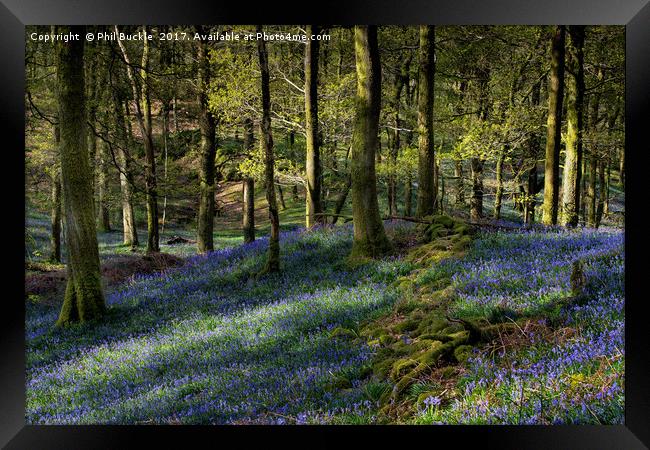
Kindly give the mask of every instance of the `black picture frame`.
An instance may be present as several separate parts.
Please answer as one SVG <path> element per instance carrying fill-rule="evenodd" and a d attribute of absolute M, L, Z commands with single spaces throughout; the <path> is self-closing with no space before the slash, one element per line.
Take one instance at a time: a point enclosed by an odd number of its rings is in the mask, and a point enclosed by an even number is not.
<path fill-rule="evenodd" d="M 650 0 L 496 0 L 477 2 L 471 0 L 417 1 L 406 2 L 351 0 L 310 4 L 296 1 L 253 5 L 246 2 L 191 2 L 115 0 L 111 1 L 37 0 L 0 0 L 0 93 L 0 124 L 7 126 L 1 140 L 6 170 L 3 177 L 4 200 L 10 202 L 5 211 L 3 236 L 11 245 L 6 250 L 0 327 L 2 355 L 0 417 L 0 444 L 10 449 L 79 448 L 131 448 L 139 440 L 150 443 L 155 440 L 164 447 L 182 442 L 185 448 L 192 448 L 191 440 L 207 437 L 213 444 L 224 445 L 227 438 L 236 438 L 242 445 L 253 436 L 269 442 L 303 446 L 338 445 L 347 442 L 349 432 L 382 441 L 397 437 L 407 447 L 415 439 L 441 446 L 444 440 L 451 440 L 457 446 L 471 441 L 474 446 L 503 448 L 638 449 L 650 447 L 650 377 L 647 317 L 644 313 L 645 291 L 642 242 L 645 234 L 640 207 L 627 208 L 625 241 L 626 287 L 626 382 L 625 426 L 537 426 L 327 427 L 247 427 L 29 426 L 25 424 L 25 368 L 23 283 L 25 270 L 18 262 L 24 258 L 24 244 L 21 235 L 24 222 L 24 195 L 12 191 L 24 177 L 24 116 L 24 75 L 25 25 L 48 24 L 190 24 L 194 23 L 277 24 L 315 23 L 351 25 L 357 23 L 392 24 L 543 24 L 626 25 L 626 203 L 639 206 L 647 190 L 642 183 L 643 155 L 650 150 L 643 130 L 647 126 L 650 101 Z"/>

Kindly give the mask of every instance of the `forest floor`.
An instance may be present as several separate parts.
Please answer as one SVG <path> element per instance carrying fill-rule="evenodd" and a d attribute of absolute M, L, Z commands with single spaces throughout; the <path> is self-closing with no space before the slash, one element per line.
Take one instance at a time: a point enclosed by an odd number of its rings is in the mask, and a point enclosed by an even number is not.
<path fill-rule="evenodd" d="M 397 252 L 385 259 L 352 264 L 347 260 L 352 240 L 351 224 L 307 232 L 298 227 L 304 210 L 286 196 L 285 229 L 281 236 L 282 273 L 258 277 L 268 245 L 266 236 L 242 246 L 234 208 L 215 221 L 217 250 L 205 256 L 190 256 L 194 244 L 166 245 L 165 238 L 177 234 L 193 240 L 192 234 L 168 227 L 160 249 L 171 256 L 137 269 L 135 274 L 110 275 L 106 294 L 109 313 L 102 323 L 53 329 L 60 306 L 58 295 L 26 294 L 27 423 L 119 423 L 622 423 L 624 406 L 624 294 L 623 230 L 614 228 L 566 230 L 554 228 L 484 228 L 457 247 L 443 236 L 424 245 L 413 223 L 385 222 Z M 416 372 L 414 368 L 450 340 L 469 336 L 458 320 L 503 332 L 457 348 Z M 121 258 L 143 258 L 120 246 L 120 233 L 99 234 L 102 267 L 128 267 Z M 47 239 L 47 219 L 32 213 L 27 219 L 35 244 L 26 278 L 48 268 L 40 259 L 40 228 Z M 577 294 L 572 274 L 575 261 L 581 261 L 583 279 Z M 232 220 L 230 230 L 217 224 L 224 219 Z"/>

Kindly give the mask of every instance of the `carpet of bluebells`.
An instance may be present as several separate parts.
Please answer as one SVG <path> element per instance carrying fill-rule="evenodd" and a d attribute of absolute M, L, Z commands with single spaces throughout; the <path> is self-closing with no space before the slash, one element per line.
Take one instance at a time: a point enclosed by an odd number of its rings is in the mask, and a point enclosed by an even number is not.
<path fill-rule="evenodd" d="M 240 423 L 372 423 L 377 404 L 368 399 L 366 386 L 355 376 L 368 365 L 374 349 L 355 341 L 330 337 L 336 327 L 354 328 L 360 322 L 387 313 L 397 298 L 388 285 L 414 268 L 397 257 L 352 268 L 344 262 L 351 248 L 351 226 L 308 232 L 297 230 L 281 234 L 282 273 L 255 277 L 265 262 L 267 239 L 190 258 L 184 266 L 160 274 L 141 276 L 108 295 L 109 315 L 101 324 L 76 326 L 64 330 L 52 328 L 59 310 L 45 305 L 28 304 L 26 328 L 27 358 L 27 422 L 31 424 Z M 615 230 L 523 229 L 481 233 L 464 259 L 449 259 L 420 274 L 420 283 L 446 278 L 454 287 L 458 297 L 451 306 L 453 315 L 503 320 L 528 317 L 540 325 L 524 332 L 528 343 L 513 348 L 476 350 L 453 395 L 442 393 L 426 400 L 414 423 L 502 423 L 513 424 L 582 423 L 622 423 L 624 406 L 624 294 L 623 231 Z M 583 259 L 587 281 L 584 301 L 559 308 L 552 306 L 571 292 L 570 277 L 572 261 Z M 350 389 L 331 389 L 332 383 L 339 375 L 354 380 Z"/>
<path fill-rule="evenodd" d="M 532 329 L 546 332 L 527 331 L 526 342 L 513 352 L 493 348 L 475 353 L 469 361 L 468 373 L 459 381 L 459 394 L 453 398 L 430 397 L 416 423 L 511 424 L 547 424 L 584 423 L 607 424 L 624 423 L 624 236 L 622 230 L 537 230 L 514 232 L 494 232 L 482 234 L 466 257 L 460 260 L 448 260 L 423 275 L 425 279 L 449 277 L 458 295 L 452 307 L 456 315 L 494 317 L 496 310 L 514 317 L 538 317 L 538 326 Z M 570 275 L 573 260 L 584 260 L 584 271 L 587 280 L 583 301 L 553 309 L 556 299 L 571 295 Z M 549 337 L 547 324 L 554 331 Z"/>
<path fill-rule="evenodd" d="M 28 305 L 26 328 L 27 358 L 27 422 L 31 424 L 238 423 L 293 423 L 320 422 L 322 418 L 369 408 L 360 391 L 352 389 L 334 394 L 327 384 L 338 374 L 356 371 L 371 357 L 372 348 L 329 336 L 336 326 L 354 327 L 359 321 L 387 311 L 396 299 L 386 285 L 412 268 L 395 258 L 350 268 L 344 262 L 352 246 L 350 226 L 313 232 L 293 231 L 281 234 L 283 272 L 258 278 L 254 276 L 263 266 L 269 241 L 265 239 L 191 258 L 186 265 L 162 274 L 143 276 L 108 295 L 109 315 L 101 324 L 77 326 L 63 330 L 51 328 L 59 310 L 36 304 Z"/>

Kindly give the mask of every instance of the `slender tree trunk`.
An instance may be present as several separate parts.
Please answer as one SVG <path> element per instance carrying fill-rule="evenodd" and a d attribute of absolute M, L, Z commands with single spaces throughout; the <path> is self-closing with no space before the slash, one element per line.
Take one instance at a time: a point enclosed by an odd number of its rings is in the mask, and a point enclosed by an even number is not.
<path fill-rule="evenodd" d="M 561 124 L 564 81 L 564 56 L 565 26 L 557 26 L 552 45 L 551 72 L 549 86 L 549 98 L 545 168 L 545 176 L 543 214 L 542 222 L 546 225 L 557 225 L 559 189 L 559 169 Z"/>
<path fill-rule="evenodd" d="M 120 188 L 122 212 L 123 232 L 123 241 L 124 245 L 130 246 L 133 251 L 137 249 L 139 242 L 137 233 L 133 203 L 132 184 L 132 175 L 129 160 L 125 149 L 129 148 L 131 142 L 130 133 L 127 129 L 126 123 L 128 110 L 128 106 L 122 102 L 116 91 L 113 95 L 114 105 L 116 130 L 119 137 L 119 143 L 117 153 L 117 161 L 119 165 L 120 179 Z"/>
<path fill-rule="evenodd" d="M 266 196 L 269 207 L 269 216 L 271 224 L 271 230 L 269 242 L 269 249 L 267 262 L 263 272 L 276 272 L 280 270 L 279 222 L 279 218 L 276 199 L 274 181 L 274 160 L 273 143 L 271 127 L 270 108 L 270 94 L 268 60 L 268 56 L 264 40 L 260 38 L 257 42 L 261 79 L 262 107 L 263 113 L 260 125 L 260 141 L 265 157 L 265 172 Z M 257 32 L 262 34 L 262 26 L 257 26 Z"/>
<path fill-rule="evenodd" d="M 587 187 L 587 195 L 588 199 L 587 210 L 587 225 L 590 227 L 597 227 L 596 200 L 596 188 L 597 166 L 597 161 L 596 157 L 593 153 L 589 155 L 589 177 Z"/>
<path fill-rule="evenodd" d="M 209 110 L 207 94 L 210 82 L 208 51 L 208 44 L 204 41 L 199 41 L 197 49 L 197 57 L 198 65 L 197 82 L 198 86 L 197 101 L 199 108 L 199 126 L 201 135 L 200 150 L 201 159 L 199 177 L 200 187 L 200 196 L 198 218 L 197 248 L 199 252 L 203 253 L 214 250 L 213 233 L 215 210 L 215 161 L 216 151 L 215 132 L 216 126 L 214 117 Z M 199 27 L 197 32 L 202 33 L 204 27 Z"/>
<path fill-rule="evenodd" d="M 108 145 L 103 140 L 99 144 L 99 163 L 98 186 L 98 191 L 100 219 L 100 230 L 103 232 L 110 232 L 111 230 L 110 220 L 109 193 L 109 173 L 108 171 L 110 159 Z"/>
<path fill-rule="evenodd" d="M 243 226 L 244 242 L 249 243 L 255 241 L 255 227 L 254 204 L 254 179 L 251 177 L 246 177 L 243 182 L 243 197 L 244 201 L 243 208 L 244 212 L 243 217 Z"/>
<path fill-rule="evenodd" d="M 50 261 L 55 262 L 61 262 L 61 177 L 61 173 L 58 161 L 53 169 L 52 180 L 51 203 L 51 237 L 50 241 L 51 245 Z M 60 160 L 60 132 L 59 125 L 54 125 L 54 132 L 56 152 Z"/>
<path fill-rule="evenodd" d="M 321 197 L 321 171 L 318 119 L 318 73 L 319 51 L 319 41 L 307 39 L 304 58 L 305 82 L 305 107 L 306 141 L 306 226 L 311 227 L 324 221 L 324 216 L 320 215 L 323 211 Z M 318 34 L 319 30 L 317 26 L 307 25 L 306 35 Z"/>
<path fill-rule="evenodd" d="M 243 181 L 243 217 L 242 221 L 244 241 L 245 243 L 249 243 L 255 241 L 255 205 L 254 180 L 251 176 L 246 176 Z M 251 152 L 254 145 L 254 130 L 253 121 L 249 118 L 244 119 L 244 147 L 247 152 Z"/>
<path fill-rule="evenodd" d="M 534 162 L 532 167 L 529 169 L 528 174 L 525 205 L 524 214 L 524 223 L 529 224 L 534 223 L 535 217 L 535 208 L 536 204 L 535 195 L 537 194 L 538 184 L 538 179 L 537 164 L 538 163 Z"/>
<path fill-rule="evenodd" d="M 494 219 L 500 219 L 501 210 L 503 193 L 503 167 L 505 156 L 505 152 L 503 151 L 498 154 L 496 165 L 496 180 L 497 184 L 495 196 L 494 211 Z"/>
<path fill-rule="evenodd" d="M 84 87 L 84 39 L 56 43 L 57 55 L 56 67 L 58 91 L 57 95 L 59 111 L 61 169 L 62 187 L 66 221 L 67 271 L 68 279 L 62 308 L 56 325 L 65 326 L 74 322 L 84 322 L 100 318 L 105 313 L 105 304 L 102 288 L 98 247 L 96 235 L 91 172 L 86 137 L 86 121 Z M 61 34 L 74 33 L 85 36 L 85 26 L 73 26 L 71 27 L 58 27 Z"/>
<path fill-rule="evenodd" d="M 377 37 L 377 26 L 354 26 L 357 81 L 357 93 L 352 144 L 351 174 L 352 180 L 352 203 L 354 226 L 354 239 L 351 257 L 375 257 L 386 253 L 390 248 L 379 212 L 375 166 L 375 153 L 378 146 L 379 119 L 381 104 L 381 70 Z"/>
<path fill-rule="evenodd" d="M 163 177 L 163 181 L 165 188 L 165 193 L 163 201 L 163 209 L 162 214 L 161 229 L 160 233 L 164 234 L 165 227 L 166 221 L 167 199 L 168 161 L 168 148 L 169 126 L 169 105 L 165 104 L 162 111 L 163 127 L 162 126 L 164 160 Z"/>
<path fill-rule="evenodd" d="M 136 116 L 144 140 L 145 158 L 145 188 L 146 196 L 148 237 L 147 242 L 147 252 L 159 252 L 159 235 L 158 212 L 155 161 L 155 151 L 152 134 L 151 105 L 148 82 L 149 60 L 149 42 L 146 38 L 143 42 L 143 50 L 140 74 L 140 89 L 138 89 L 138 83 L 133 72 L 129 57 L 122 41 L 117 40 L 127 65 L 127 74 L 131 83 L 136 109 Z M 148 27 L 144 26 L 144 32 L 148 33 Z M 116 25 L 114 31 L 119 32 Z"/>
<path fill-rule="evenodd" d="M 433 127 L 434 84 L 435 68 L 435 35 L 434 26 L 420 26 L 419 65 L 419 76 L 418 87 L 419 91 L 418 102 L 419 159 L 418 176 L 419 174 L 417 208 L 416 217 L 424 217 L 433 213 L 436 199 L 435 172 L 435 159 Z"/>
<path fill-rule="evenodd" d="M 334 211 L 334 215 L 332 220 L 332 224 L 336 224 L 342 211 L 349 192 L 351 188 L 352 184 L 352 180 L 351 176 L 348 176 L 346 183 L 343 190 L 337 200 Z"/>
<path fill-rule="evenodd" d="M 465 204 L 464 191 L 464 183 L 463 164 L 462 160 L 455 160 L 455 166 L 454 175 L 457 180 L 456 201 L 455 199 L 456 206 L 463 205 Z"/>
<path fill-rule="evenodd" d="M 599 191 L 597 207 L 596 212 L 596 216 L 595 225 L 597 229 L 600 225 L 603 217 L 604 207 L 606 196 L 606 181 L 605 177 L 606 165 L 604 161 L 600 160 L 598 163 L 598 187 Z"/>
<path fill-rule="evenodd" d="M 410 217 L 412 213 L 412 184 L 413 182 L 412 177 L 412 173 L 409 171 L 407 175 L 405 190 L 405 199 L 404 216 Z"/>
<path fill-rule="evenodd" d="M 568 227 L 574 227 L 578 224 L 580 205 L 580 187 L 582 155 L 583 111 L 584 82 L 583 59 L 584 26 L 569 26 L 569 37 L 567 70 L 568 74 L 567 91 L 567 130 L 565 160 L 564 164 L 563 181 L 562 224 Z"/>

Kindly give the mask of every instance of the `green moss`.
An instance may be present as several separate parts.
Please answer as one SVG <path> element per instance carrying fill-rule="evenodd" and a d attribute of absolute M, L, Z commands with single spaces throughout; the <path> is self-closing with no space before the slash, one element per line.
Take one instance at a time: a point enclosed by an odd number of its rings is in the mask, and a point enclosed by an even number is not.
<path fill-rule="evenodd" d="M 388 358 L 384 359 L 381 359 L 372 364 L 372 369 L 373 373 L 380 378 L 385 379 L 389 374 L 396 359 L 394 358 Z"/>
<path fill-rule="evenodd" d="M 416 318 L 407 318 L 407 319 L 398 323 L 393 326 L 393 330 L 396 332 L 401 333 L 409 331 L 412 331 L 416 329 L 420 323 L 420 319 Z"/>
<path fill-rule="evenodd" d="M 432 218 L 432 222 L 436 224 L 440 224 L 447 228 L 452 228 L 454 225 L 454 221 L 450 216 L 443 214 L 439 215 L 434 215 Z"/>
<path fill-rule="evenodd" d="M 382 334 L 379 338 L 379 343 L 384 346 L 388 346 L 393 343 L 394 343 L 396 339 L 392 336 L 388 334 Z"/>
<path fill-rule="evenodd" d="M 414 367 L 418 365 L 418 361 L 411 358 L 401 358 L 394 362 L 391 369 L 390 374 L 390 378 L 396 381 L 401 378 L 406 374 L 410 372 Z"/>
<path fill-rule="evenodd" d="M 353 330 L 339 326 L 339 327 L 334 328 L 330 333 L 330 337 L 332 338 L 339 337 L 353 339 L 359 337 L 357 333 Z"/>
<path fill-rule="evenodd" d="M 453 245 L 453 250 L 456 251 L 461 251 L 466 249 L 470 246 L 471 242 L 471 237 L 467 236 L 463 236 L 457 240 Z"/>
<path fill-rule="evenodd" d="M 463 363 L 467 361 L 467 359 L 471 356 L 473 347 L 470 345 L 462 345 L 454 349 L 454 355 L 455 359 L 460 363 Z"/>

